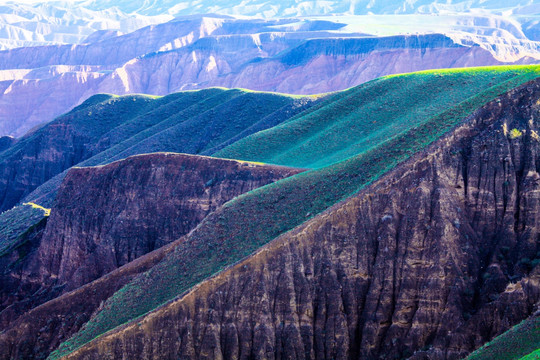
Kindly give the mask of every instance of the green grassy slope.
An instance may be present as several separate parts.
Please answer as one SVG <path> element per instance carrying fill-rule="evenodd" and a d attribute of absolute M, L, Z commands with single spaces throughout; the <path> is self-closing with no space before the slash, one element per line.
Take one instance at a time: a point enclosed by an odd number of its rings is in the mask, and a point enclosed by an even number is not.
<path fill-rule="evenodd" d="M 15 246 L 17 246 L 20 241 L 21 235 L 31 227 L 39 222 L 46 216 L 46 212 L 44 210 L 34 207 L 31 205 L 19 205 L 5 212 L 0 215 L 0 256 L 3 255 Z"/>
<path fill-rule="evenodd" d="M 510 360 L 523 359 L 530 360 L 540 358 L 540 316 L 532 316 L 532 317 L 515 326 L 511 329 L 493 340 L 470 355 L 466 360 Z"/>
<path fill-rule="evenodd" d="M 530 354 L 523 357 L 519 360 L 540 360 L 540 348 Z M 538 346 L 540 346 L 539 344 Z"/>
<path fill-rule="evenodd" d="M 288 178 L 243 195 L 229 202 L 219 211 L 211 215 L 171 254 L 151 270 L 137 278 L 114 295 L 81 331 L 62 345 L 50 358 L 56 359 L 74 350 L 105 332 L 140 316 L 183 293 L 199 282 L 256 251 L 261 246 L 342 200 L 352 195 L 453 128 L 474 110 L 503 93 L 540 75 L 540 66 L 514 69 L 490 69 L 420 73 L 404 76 L 411 81 L 427 84 L 442 86 L 459 78 L 465 95 L 448 103 L 446 108 L 428 105 L 429 89 L 424 89 L 425 106 L 414 108 L 414 98 L 393 96 L 404 91 L 396 85 L 403 84 L 398 77 L 390 77 L 335 95 L 313 111 L 309 110 L 282 125 L 247 138 L 242 146 L 226 148 L 217 154 L 233 154 L 231 148 L 243 149 L 251 155 L 237 157 L 258 161 L 269 161 L 268 153 L 281 154 L 287 151 L 286 143 L 293 147 L 309 140 L 324 129 L 340 122 L 339 107 L 333 106 L 344 101 L 350 106 L 349 111 L 342 111 L 347 127 L 355 124 L 349 117 L 353 105 L 369 97 L 373 85 L 387 82 L 388 88 L 384 92 L 388 99 L 400 99 L 388 113 L 385 129 L 393 129 L 385 136 L 380 136 L 366 148 L 359 148 L 354 156 L 337 155 L 340 151 L 330 151 L 328 157 L 318 148 L 326 146 L 314 143 L 306 149 L 301 161 L 288 161 L 286 165 L 314 165 L 332 161 L 329 157 L 341 161 Z M 403 113 L 402 109 L 410 109 L 413 113 L 409 118 L 412 124 L 400 120 Z M 356 118 L 361 125 L 369 123 L 370 112 Z M 336 141 L 347 142 L 349 137 L 344 133 L 337 139 L 331 131 L 328 135 Z M 366 127 L 364 137 L 373 139 L 374 128 Z M 311 130 L 295 125 L 299 122 L 305 125 L 305 118 L 310 118 Z M 392 127 L 393 119 L 400 122 L 398 127 Z M 325 111 L 326 106 L 332 107 L 332 111 Z M 256 148 L 252 151 L 245 143 Z M 475 81 L 476 76 L 484 88 Z M 283 151 L 274 151 L 275 146 Z M 470 85 L 475 90 L 467 90 Z"/>
<path fill-rule="evenodd" d="M 265 129 L 276 124 L 271 121 L 283 121 L 313 104 L 314 98 L 289 96 L 280 94 L 253 92 L 235 89 L 231 90 L 213 88 L 204 90 L 173 94 L 155 100 L 157 104 L 141 115 L 134 117 L 105 133 L 101 138 L 101 142 L 107 142 L 107 146 L 95 155 L 77 164 L 76 166 L 94 166 L 108 163 L 134 155 L 153 152 L 172 152 L 209 155 L 209 149 L 218 148 L 249 135 L 261 128 Z M 67 172 L 65 171 L 38 188 L 23 200 L 51 206 L 57 189 Z"/>
<path fill-rule="evenodd" d="M 0 163 L 15 162 L 31 149 L 41 146 L 43 139 L 55 136 L 55 129 L 60 125 L 76 129 L 76 135 L 91 150 L 85 158 L 73 166 L 84 166 L 101 165 L 133 155 L 158 151 L 190 153 L 194 154 L 207 152 L 211 148 L 220 148 L 236 140 L 285 120 L 311 105 L 314 98 L 233 89 L 211 88 L 203 90 L 182 92 L 162 97 L 135 95 L 119 97 L 108 95 L 96 95 L 74 110 L 22 139 L 17 144 L 0 154 Z M 31 208 L 23 207 L 16 210 L 19 218 L 24 219 L 17 226 L 7 225 L 13 223 L 11 211 L 0 214 L 0 239 L 6 248 L 13 245 L 19 235 L 32 225 L 31 219 L 37 220 Z M 51 208 L 57 190 L 70 167 L 65 166 L 63 171 L 47 181 L 24 198 L 22 202 L 32 202 Z"/>
<path fill-rule="evenodd" d="M 320 106 L 314 107 L 280 125 L 245 138 L 213 155 L 219 157 L 241 159 L 298 167 L 319 168 L 345 159 L 378 146 L 383 141 L 416 127 L 425 126 L 430 119 L 483 92 L 491 87 L 495 88 L 506 81 L 513 85 L 537 76 L 539 67 L 506 67 L 428 71 L 406 75 L 384 77 L 334 95 L 325 100 Z M 462 115 L 471 110 L 469 106 Z"/>

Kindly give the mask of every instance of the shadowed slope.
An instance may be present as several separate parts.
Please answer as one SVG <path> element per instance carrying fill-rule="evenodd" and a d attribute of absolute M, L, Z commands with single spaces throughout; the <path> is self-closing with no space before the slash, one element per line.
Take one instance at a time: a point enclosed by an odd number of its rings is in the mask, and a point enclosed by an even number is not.
<path fill-rule="evenodd" d="M 540 94 L 540 83 L 537 79 L 490 102 L 461 122 L 449 115 L 407 133 L 388 149 L 380 146 L 374 158 L 370 152 L 328 168 L 306 172 L 256 190 L 235 199 L 209 217 L 156 266 L 116 293 L 85 327 L 50 358 L 68 354 L 86 335 L 89 342 L 66 358 L 75 359 L 129 358 L 135 356 L 151 358 L 224 358 L 249 357 L 361 359 L 386 358 L 437 359 L 460 358 L 503 330 L 529 316 L 540 298 L 539 266 L 521 260 L 537 258 L 539 187 L 538 178 L 540 111 L 537 101 Z M 338 195 L 349 182 L 351 197 L 312 217 L 324 194 Z M 391 161 L 410 158 L 378 179 L 373 170 Z M 96 338 L 100 327 L 130 316 L 134 320 Z M 286 233 L 295 221 L 303 224 Z M 397 156 L 398 151 L 417 154 Z M 137 318 L 157 306 L 156 310 Z"/>
<path fill-rule="evenodd" d="M 416 124 L 408 124 L 380 139 L 378 143 L 350 158 L 326 167 L 306 172 L 253 191 L 226 204 L 220 212 L 209 217 L 189 235 L 189 241 L 181 243 L 174 253 L 167 257 L 144 276 L 139 277 L 108 300 L 107 305 L 76 335 L 65 343 L 51 358 L 56 358 L 70 352 L 99 335 L 147 312 L 183 293 L 204 279 L 249 255 L 265 244 L 340 201 L 352 195 L 453 128 L 469 114 L 497 96 L 538 76 L 537 67 L 498 71 L 473 70 L 469 77 L 470 81 L 476 71 L 488 73 L 482 80 L 496 85 L 468 96 L 466 90 L 459 101 L 444 109 L 426 107 L 430 112 L 419 112 Z M 331 105 L 339 104 L 340 95 L 347 99 L 348 93 L 344 92 L 316 107 L 313 113 L 324 112 L 327 105 L 333 108 L 332 114 L 339 114 L 339 108 Z M 294 144 L 294 129 L 286 132 L 284 137 L 266 137 L 268 141 L 282 146 L 286 143 Z M 312 121 L 315 125 L 326 124 L 327 117 L 313 115 Z M 433 74 L 419 73 L 410 77 L 437 77 L 437 73 Z M 358 102 L 362 97 L 360 91 L 348 98 Z M 273 149 L 267 142 L 257 143 L 261 149 Z M 403 96 L 401 105 L 405 108 L 412 100 Z M 317 150 L 314 146 L 306 156 L 312 156 L 312 161 Z M 305 138 L 299 126 L 296 140 Z M 402 114 L 401 107 L 396 107 L 394 117 Z M 392 78 L 380 80 L 392 85 Z M 288 128 L 290 121 L 279 127 Z M 350 137 L 343 135 L 342 140 L 347 141 Z M 219 155 L 228 154 L 226 148 Z M 304 113 L 298 117 L 304 119 Z"/>

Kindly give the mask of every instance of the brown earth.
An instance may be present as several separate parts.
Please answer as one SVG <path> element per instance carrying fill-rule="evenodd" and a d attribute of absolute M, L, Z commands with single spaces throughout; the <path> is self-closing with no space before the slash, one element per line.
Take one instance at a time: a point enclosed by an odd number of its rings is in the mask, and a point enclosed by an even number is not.
<path fill-rule="evenodd" d="M 138 320 L 103 335 L 67 357 L 71 359 L 264 359 L 269 358 L 292 359 L 458 359 L 533 313 L 540 298 L 539 240 L 540 162 L 539 112 L 540 82 L 534 81 L 484 106 L 454 131 L 398 167 L 361 192 L 273 241 L 249 258 L 197 286 L 185 295 Z"/>
<path fill-rule="evenodd" d="M 132 157 L 106 166 L 93 168 L 78 168 L 71 170 L 61 187 L 48 223 L 39 252 L 40 273 L 42 283 L 51 277 L 72 290 L 173 241 L 186 234 L 210 213 L 229 200 L 241 194 L 280 179 L 296 174 L 300 170 L 283 167 L 254 165 L 250 163 L 183 154 L 159 153 Z"/>
<path fill-rule="evenodd" d="M 8 356 L 45 356 L 63 339 L 77 331 L 99 305 L 136 274 L 145 271 L 160 260 L 170 249 L 166 246 L 189 232 L 210 213 L 229 200 L 243 193 L 302 171 L 297 169 L 182 154 L 157 153 L 136 156 L 101 167 L 77 168 L 71 169 L 61 187 L 50 217 L 39 230 L 28 234 L 24 252 L 19 248 L 0 259 L 2 264 L 0 323 L 4 330 L 15 329 L 21 324 L 25 324 L 21 330 L 30 338 L 22 337 L 16 330 L 0 335 L 0 342 L 7 341 L 6 349 L 10 348 Z M 33 308 L 64 293 L 78 288 L 128 263 L 127 268 L 99 281 L 101 285 L 91 284 L 61 298 L 52 301 L 28 313 L 19 321 L 12 324 L 19 316 Z M 159 248 L 155 253 L 138 262 L 134 260 Z M 28 329 L 35 330 L 39 323 L 40 329 L 37 333 Z"/>

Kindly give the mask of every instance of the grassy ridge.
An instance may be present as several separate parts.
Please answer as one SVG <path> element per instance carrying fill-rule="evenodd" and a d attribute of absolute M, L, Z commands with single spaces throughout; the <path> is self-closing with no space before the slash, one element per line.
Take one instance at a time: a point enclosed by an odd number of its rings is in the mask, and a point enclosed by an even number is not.
<path fill-rule="evenodd" d="M 483 346 L 468 357 L 467 360 L 489 360 L 493 359 L 502 360 L 507 360 L 524 359 L 529 360 L 538 359 L 540 354 L 540 316 L 533 316 L 514 327 Z"/>
<path fill-rule="evenodd" d="M 244 159 L 297 167 L 318 168 L 340 161 L 375 147 L 385 140 L 416 127 L 424 126 L 429 119 L 480 93 L 493 86 L 509 81 L 519 84 L 519 78 L 525 80 L 537 76 L 539 67 L 498 67 L 486 68 L 430 71 L 398 76 L 391 76 L 375 80 L 328 98 L 324 103 L 293 118 L 280 125 L 245 138 L 215 154 L 218 157 Z"/>
<path fill-rule="evenodd" d="M 495 97 L 540 75 L 538 66 L 516 69 L 453 71 L 446 72 L 449 78 L 467 79 L 475 91 L 463 91 L 468 95 L 442 109 L 436 106 L 411 107 L 412 100 L 406 96 L 394 97 L 401 100 L 390 114 L 399 119 L 403 112 L 401 107 L 416 110 L 415 123 L 392 127 L 393 119 L 386 119 L 384 129 L 393 129 L 385 136 L 380 136 L 370 146 L 347 158 L 338 151 L 328 154 L 333 159 L 344 159 L 325 167 L 321 167 L 266 186 L 232 200 L 219 211 L 211 215 L 171 254 L 159 264 L 124 287 L 106 302 L 103 308 L 76 334 L 50 356 L 53 360 L 71 352 L 107 331 L 145 314 L 186 291 L 199 282 L 256 251 L 261 246 L 297 226 L 336 203 L 352 195 L 453 128 L 470 113 Z M 333 96 L 323 106 L 319 106 L 313 111 L 309 110 L 275 129 L 264 131 L 247 138 L 239 148 L 234 144 L 217 154 L 232 154 L 231 148 L 243 149 L 252 156 L 239 156 L 243 160 L 268 161 L 267 154 L 280 154 L 288 152 L 285 144 L 300 144 L 340 121 L 337 103 L 345 102 L 343 116 L 347 118 L 357 103 L 369 97 L 372 86 L 387 82 L 386 97 L 392 97 L 392 90 L 402 94 L 402 89 L 396 87 L 398 77 L 389 77 Z M 318 158 L 321 153 L 314 142 L 312 147 L 306 147 L 301 161 L 291 163 L 315 165 L 321 161 L 332 161 Z M 439 78 L 437 84 L 442 86 L 450 80 L 436 72 L 407 75 L 408 81 L 417 81 L 425 84 L 429 77 Z M 474 79 L 477 75 L 485 86 L 482 92 Z M 306 116 L 313 126 L 305 129 L 297 124 L 305 125 Z M 363 125 L 370 122 L 362 117 L 354 116 Z M 374 136 L 366 127 L 364 137 L 369 138 Z M 342 134 L 343 138 L 333 140 L 348 141 L 346 134 Z M 351 125 L 351 119 L 346 119 L 343 123 Z M 283 150 L 274 152 L 274 145 Z M 325 111 L 326 106 L 332 107 L 332 111 Z M 253 151 L 246 144 L 256 147 Z M 337 114 L 329 120 L 330 114 Z"/>
<path fill-rule="evenodd" d="M 24 232 L 47 216 L 46 212 L 44 210 L 34 207 L 31 205 L 20 205 L 6 211 L 0 215 L 0 256 L 4 255 L 8 251 L 19 244 L 21 236 Z"/>
<path fill-rule="evenodd" d="M 101 151 L 75 166 L 91 166 L 102 165 L 134 155 L 155 152 L 172 152 L 208 155 L 209 150 L 251 134 L 261 128 L 265 129 L 273 124 L 267 117 L 284 120 L 312 104 L 314 99 L 270 93 L 258 93 L 235 89 L 229 90 L 217 88 L 179 93 L 155 99 L 155 104 L 147 112 L 123 122 L 103 135 L 97 143 L 106 143 Z M 58 188 L 67 173 L 67 170 L 36 189 L 33 193 L 26 197 L 24 201 L 32 201 L 45 206 L 51 206 Z"/>
<path fill-rule="evenodd" d="M 204 90 L 182 92 L 162 97 L 135 95 L 122 96 L 98 95 L 92 97 L 78 107 L 26 137 L 0 155 L 0 163 L 15 163 L 26 154 L 34 154 L 35 148 L 39 148 L 43 140 L 57 136 L 55 128 L 69 127 L 73 129 L 75 137 L 89 149 L 88 156 L 73 166 L 88 166 L 101 165 L 133 155 L 158 151 L 192 153 L 206 153 L 212 148 L 219 148 L 262 129 L 275 125 L 311 105 L 314 98 L 233 89 L 212 88 Z M 11 248 L 20 235 L 44 217 L 30 207 L 20 206 L 13 210 L 0 214 L 0 250 Z M 47 207 L 52 207 L 56 192 L 69 169 L 69 167 L 40 186 L 24 198 L 22 202 L 31 202 Z"/>
<path fill-rule="evenodd" d="M 540 360 L 540 349 L 537 349 L 537 350 L 528 355 L 525 356 L 520 359 L 521 360 Z"/>

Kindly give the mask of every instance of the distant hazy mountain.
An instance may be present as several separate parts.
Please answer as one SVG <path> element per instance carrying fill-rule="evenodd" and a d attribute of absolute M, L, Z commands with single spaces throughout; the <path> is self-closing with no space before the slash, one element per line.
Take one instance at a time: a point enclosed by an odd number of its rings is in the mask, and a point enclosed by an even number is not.
<path fill-rule="evenodd" d="M 280 16 L 308 16 L 328 14 L 353 14 L 357 15 L 372 14 L 400 14 L 444 12 L 463 12 L 477 9 L 492 10 L 499 10 L 518 9 L 540 3 L 533 0 L 517 0 L 513 1 L 503 0 L 446 0 L 442 1 L 432 0 L 373 0 L 317 1 L 285 0 L 272 2 L 265 0 L 247 0 L 243 1 L 219 0 L 210 0 L 179 2 L 175 0 L 127 0 L 123 1 L 111 0 L 88 0 L 82 2 L 82 6 L 94 10 L 102 10 L 114 7 L 128 13 L 134 12 L 146 15 L 160 15 L 166 13 L 176 15 L 188 15 L 196 13 L 213 13 L 267 17 Z"/>
<path fill-rule="evenodd" d="M 160 23 L 170 20 L 174 17 L 198 14 L 218 14 L 264 18 L 329 15 L 362 15 L 375 14 L 382 15 L 405 14 L 441 14 L 469 12 L 474 13 L 512 14 L 520 22 L 529 25 L 536 20 L 531 15 L 540 13 L 540 2 L 536 0 L 517 0 L 512 2 L 500 0 L 437 1 L 429 0 L 405 0 L 401 1 L 387 0 L 310 1 L 290 0 L 271 2 L 264 0 L 247 0 L 241 1 L 219 0 L 208 0 L 180 2 L 176 0 L 81 0 L 73 2 L 59 1 L 38 1 L 27 3 L 12 1 L 0 1 L 0 49 L 28 46 L 65 43 L 73 44 L 82 43 L 97 30 L 99 35 L 106 31 L 132 32 L 147 25 Z"/>
<path fill-rule="evenodd" d="M 72 44 L 85 42 L 86 38 L 94 33 L 113 30 L 123 33 L 128 33 L 148 25 L 160 23 L 172 19 L 171 15 L 153 16 L 146 16 L 135 13 L 127 14 L 116 8 L 110 8 L 98 11 L 87 8 L 77 3 L 44 2 L 35 4 L 30 4 L 10 2 L 0 2 L 0 49 L 51 44 L 67 43 Z"/>

